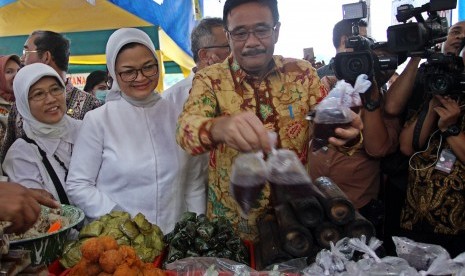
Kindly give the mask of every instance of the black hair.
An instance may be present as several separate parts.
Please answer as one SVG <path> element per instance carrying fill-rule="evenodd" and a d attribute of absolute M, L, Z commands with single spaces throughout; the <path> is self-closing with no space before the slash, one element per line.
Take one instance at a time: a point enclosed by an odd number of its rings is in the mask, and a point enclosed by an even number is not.
<path fill-rule="evenodd" d="M 265 6 L 269 8 L 272 14 L 273 18 L 273 23 L 276 25 L 279 21 L 279 13 L 278 9 L 277 0 L 226 0 L 223 10 L 223 22 L 225 29 L 229 29 L 227 27 L 228 23 L 227 18 L 229 14 L 232 10 L 238 6 L 249 3 L 257 3 L 261 5 Z"/>
<path fill-rule="evenodd" d="M 352 26 L 353 20 L 342 20 L 338 22 L 334 25 L 333 32 L 333 44 L 336 49 L 340 47 L 341 43 L 341 38 L 344 36 L 350 37 L 352 34 Z M 360 27 L 367 27 L 368 24 L 365 20 L 361 19 L 358 23 L 359 28 Z"/>
<path fill-rule="evenodd" d="M 92 72 L 91 72 L 86 79 L 86 82 L 85 86 L 83 90 L 87 92 L 91 93 L 94 86 L 102 82 L 107 82 L 108 78 L 107 71 L 97 70 Z"/>
<path fill-rule="evenodd" d="M 70 52 L 70 41 L 62 35 L 58 33 L 52 31 L 44 30 L 36 30 L 30 35 L 36 35 L 34 42 L 37 51 L 40 58 L 45 51 L 49 51 L 55 63 L 60 70 L 67 72 L 68 68 Z"/>
<path fill-rule="evenodd" d="M 223 23 L 222 19 L 217 17 L 207 18 L 202 19 L 199 23 L 193 30 L 191 34 L 191 49 L 193 54 L 193 58 L 196 64 L 199 60 L 198 52 L 201 48 L 206 47 L 215 42 L 215 38 L 213 36 L 213 28 L 218 27 L 223 27 Z"/>

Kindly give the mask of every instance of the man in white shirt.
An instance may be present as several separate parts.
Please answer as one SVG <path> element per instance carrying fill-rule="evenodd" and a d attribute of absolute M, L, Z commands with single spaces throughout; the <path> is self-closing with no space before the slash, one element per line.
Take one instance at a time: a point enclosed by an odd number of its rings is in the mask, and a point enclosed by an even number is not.
<path fill-rule="evenodd" d="M 192 85 L 192 81 L 196 72 L 210 65 L 224 61 L 230 53 L 230 49 L 223 26 L 223 22 L 221 18 L 203 18 L 193 30 L 191 36 L 191 47 L 193 54 L 194 61 L 196 62 L 196 66 L 189 75 L 188 77 L 180 81 L 162 93 L 162 97 L 174 103 L 178 115 L 182 112 L 184 104 L 188 97 Z M 187 158 L 197 159 L 196 162 L 188 162 L 192 166 L 187 168 L 190 182 L 204 182 L 206 186 L 208 179 L 208 154 L 192 156 L 186 153 Z"/>

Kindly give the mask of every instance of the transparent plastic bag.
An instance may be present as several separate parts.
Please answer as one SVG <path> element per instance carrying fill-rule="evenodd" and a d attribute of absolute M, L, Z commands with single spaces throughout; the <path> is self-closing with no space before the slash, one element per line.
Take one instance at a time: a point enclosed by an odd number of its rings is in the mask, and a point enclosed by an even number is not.
<path fill-rule="evenodd" d="M 371 85 L 371 81 L 368 80 L 368 76 L 366 74 L 362 74 L 357 77 L 355 84 L 353 86 L 343 80 L 338 81 L 333 89 L 329 92 L 328 97 L 332 97 L 339 98 L 342 106 L 350 107 L 354 112 L 358 113 L 360 105 L 362 107 L 362 101 L 360 95 L 364 93 L 369 89 Z"/>
<path fill-rule="evenodd" d="M 238 263 L 228 259 L 209 257 L 190 257 L 188 258 L 180 259 L 166 265 L 166 268 L 168 272 L 168 275 L 199 275 L 197 276 L 236 275 L 240 276 L 255 275 L 259 276 L 257 271 L 244 264 Z"/>
<path fill-rule="evenodd" d="M 263 159 L 263 153 L 245 153 L 237 156 L 237 157 L 234 161 L 232 168 L 232 172 L 230 180 L 230 191 L 233 197 L 239 205 L 241 209 L 241 215 L 246 218 L 248 213 L 255 203 L 266 182 L 267 176 L 267 170 L 265 161 Z"/>
<path fill-rule="evenodd" d="M 426 271 L 428 269 L 435 259 L 442 255 L 450 259 L 449 253 L 442 247 L 438 245 L 422 243 L 414 242 L 414 241 L 404 237 L 399 237 L 393 236 L 392 238 L 396 247 L 396 252 L 399 257 L 407 260 L 410 265 L 418 270 L 422 270 Z"/>
<path fill-rule="evenodd" d="M 321 101 L 316 108 L 313 119 L 314 123 L 314 127 L 312 143 L 312 149 L 314 152 L 328 145 L 328 139 L 335 136 L 334 130 L 339 127 L 343 128 L 349 126 L 353 118 L 353 114 L 349 111 L 351 110 L 358 113 L 361 105 L 362 105 L 360 94 L 366 92 L 371 85 L 367 75 L 361 73 L 358 77 L 354 86 L 340 79 L 329 93 L 327 97 Z"/>
<path fill-rule="evenodd" d="M 349 107 L 343 106 L 341 103 L 341 99 L 339 98 L 329 97 L 331 98 L 326 98 L 321 101 L 316 108 L 314 118 L 313 117 L 314 126 L 312 144 L 312 151 L 316 151 L 328 145 L 328 139 L 331 137 L 335 137 L 335 129 L 340 127 L 341 128 L 349 127 L 351 122 L 353 118 L 353 115 Z"/>
<path fill-rule="evenodd" d="M 271 187 L 271 202 L 273 206 L 277 206 L 283 203 L 285 203 L 292 199 L 303 198 L 317 194 L 320 194 L 313 185 L 305 167 L 303 165 L 297 156 L 293 151 L 285 149 L 272 150 L 274 151 L 269 156 L 266 165 L 268 170 L 267 179 Z"/>

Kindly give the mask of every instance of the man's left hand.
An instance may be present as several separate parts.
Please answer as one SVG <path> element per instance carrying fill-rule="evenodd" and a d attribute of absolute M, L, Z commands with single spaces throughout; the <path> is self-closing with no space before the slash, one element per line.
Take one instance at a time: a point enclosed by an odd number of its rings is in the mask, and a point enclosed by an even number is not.
<path fill-rule="evenodd" d="M 344 146 L 348 143 L 353 144 L 355 144 L 359 141 L 354 141 L 355 139 L 359 139 L 361 131 L 363 128 L 363 123 L 361 119 L 360 115 L 352 111 L 353 119 L 351 122 L 351 125 L 347 128 L 337 128 L 335 129 L 335 133 L 337 137 L 330 137 L 328 141 L 334 146 Z"/>

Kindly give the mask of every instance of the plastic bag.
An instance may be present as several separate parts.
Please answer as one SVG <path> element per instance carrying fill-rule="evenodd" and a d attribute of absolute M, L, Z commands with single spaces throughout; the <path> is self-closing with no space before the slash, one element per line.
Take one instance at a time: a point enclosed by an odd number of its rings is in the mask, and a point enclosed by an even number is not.
<path fill-rule="evenodd" d="M 371 85 L 367 75 L 363 74 L 358 76 L 354 86 L 340 79 L 329 93 L 327 97 L 321 101 L 319 105 L 316 107 L 315 114 L 313 119 L 314 123 L 314 128 L 312 144 L 313 151 L 316 151 L 328 145 L 328 139 L 335 136 L 334 130 L 339 127 L 343 128 L 349 126 L 353 118 L 353 114 L 350 112 L 351 108 L 354 112 L 358 113 L 359 109 L 362 104 L 360 93 L 365 93 Z"/>
<path fill-rule="evenodd" d="M 327 97 L 321 101 L 316 108 L 314 118 L 313 117 L 314 126 L 312 144 L 312 150 L 316 151 L 328 145 L 328 139 L 331 137 L 335 137 L 335 129 L 339 127 L 343 128 L 349 126 L 353 118 L 353 115 L 349 107 L 346 107 L 341 104 L 341 98 Z"/>
<path fill-rule="evenodd" d="M 232 174 L 230 180 L 230 190 L 233 197 L 239 205 L 241 209 L 241 215 L 246 218 L 248 213 L 255 203 L 266 182 L 267 174 L 266 162 L 263 159 L 263 153 L 246 153 L 244 154 L 240 154 L 235 160 L 232 167 Z"/>
<path fill-rule="evenodd" d="M 368 76 L 366 74 L 362 74 L 357 77 L 355 84 L 353 86 L 343 80 L 338 81 L 333 89 L 329 93 L 327 97 L 332 97 L 339 98 L 342 106 L 350 107 L 354 112 L 358 113 L 359 107 L 363 104 L 360 95 L 364 93 L 369 89 L 371 85 L 371 81 L 368 80 Z"/>
<path fill-rule="evenodd" d="M 307 171 L 297 156 L 294 151 L 284 149 L 273 150 L 273 153 L 269 155 L 266 165 L 268 170 L 267 179 L 271 187 L 271 202 L 274 207 L 287 202 L 292 199 L 300 198 L 304 198 L 318 193 L 316 189 L 313 185 Z"/>
<path fill-rule="evenodd" d="M 410 265 L 418 270 L 428 270 L 433 261 L 441 255 L 445 255 L 448 259 L 450 257 L 449 253 L 445 249 L 438 245 L 429 244 L 423 243 L 418 243 L 404 237 L 399 237 L 393 236 L 392 238 L 396 247 L 396 252 L 398 256 L 408 261 Z"/>
<path fill-rule="evenodd" d="M 180 259 L 166 265 L 166 269 L 170 272 L 175 272 L 175 275 L 196 275 L 200 276 L 207 275 L 205 276 L 222 275 L 245 275 L 243 276 L 252 275 L 258 275 L 257 271 L 244 264 L 238 263 L 228 259 L 208 257 L 190 257 L 188 258 Z"/>

